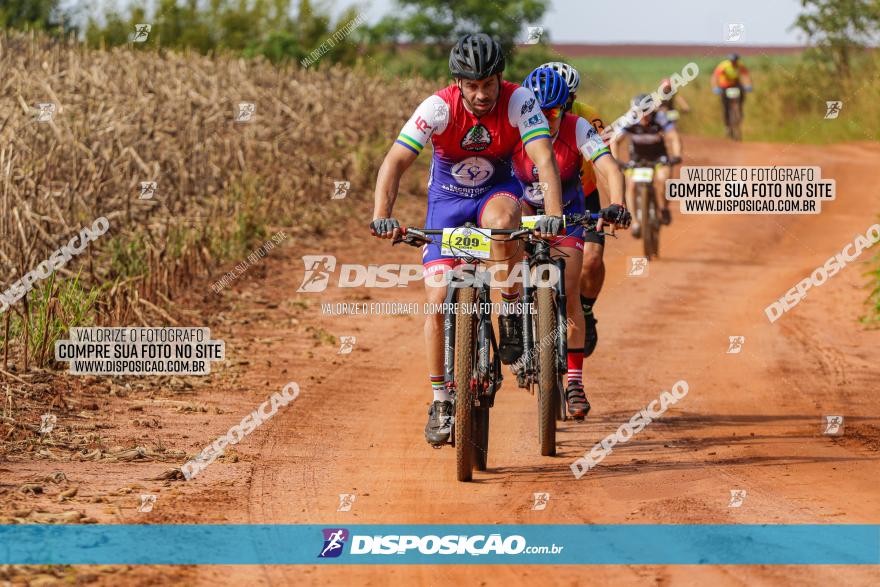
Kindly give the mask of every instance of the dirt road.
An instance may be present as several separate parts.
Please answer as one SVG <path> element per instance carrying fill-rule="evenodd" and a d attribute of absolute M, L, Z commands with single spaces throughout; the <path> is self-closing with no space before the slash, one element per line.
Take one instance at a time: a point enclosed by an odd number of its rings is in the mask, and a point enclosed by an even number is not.
<path fill-rule="evenodd" d="M 876 523 L 880 516 L 875 482 L 879 475 L 880 419 L 875 408 L 880 384 L 880 333 L 865 330 L 855 322 L 862 312 L 864 263 L 852 264 L 772 325 L 762 310 L 875 221 L 880 192 L 870 181 L 880 150 L 876 145 L 823 148 L 740 145 L 689 137 L 686 143 L 691 164 L 821 165 L 824 176 L 837 179 L 838 198 L 818 216 L 680 216 L 662 235 L 661 260 L 651 263 L 647 278 L 626 277 L 629 256 L 639 255 L 639 243 L 627 235 L 608 245 L 606 285 L 597 308 L 601 343 L 584 367 L 594 408 L 586 424 L 565 423 L 558 457 L 539 457 L 536 446 L 536 400 L 507 381 L 493 411 L 489 472 L 475 474 L 475 483 L 465 486 L 454 481 L 454 451 L 429 449 L 421 434 L 429 399 L 421 337 L 421 317 L 342 317 L 320 316 L 321 327 L 335 335 L 356 335 L 357 343 L 351 355 L 335 355 L 336 349 L 326 347 L 310 361 L 290 338 L 270 349 L 303 381 L 303 397 L 295 409 L 277 419 L 263 437 L 247 488 L 241 488 L 249 522 L 296 523 Z M 817 584 L 835 580 L 851 584 L 877 583 L 877 568 L 685 568 L 653 567 L 564 569 L 497 567 L 482 579 L 491 584 L 572 583 L 579 574 L 604 583 L 755 584 L 772 579 L 779 584 Z M 575 480 L 567 465 L 680 378 L 689 382 L 691 392 L 671 412 L 614 453 L 581 480 Z M 308 573 L 315 583 L 388 582 L 389 576 L 425 584 L 474 580 L 476 568 L 323 568 Z M 340 262 L 419 262 L 412 250 L 393 250 L 385 243 L 361 241 L 333 250 Z M 328 289 L 319 301 L 372 301 L 421 302 L 421 290 L 412 288 L 362 290 Z M 268 584 L 301 583 L 300 569 L 265 568 L 256 573 Z M 299 285 L 302 269 L 293 261 L 296 270 L 279 277 L 267 296 L 287 295 Z M 835 438 L 822 435 L 823 415 L 845 415 L 845 436 Z M 336 512 L 340 492 L 358 495 L 350 512 Z M 547 510 L 531 511 L 534 491 L 551 494 Z M 729 508 L 730 489 L 745 489 L 748 494 L 741 508 Z M 205 568 L 199 575 L 206 585 L 227 576 L 225 571 Z M 746 336 L 741 354 L 728 354 L 728 336 Z M 323 382 L 310 386 L 303 376 L 323 364 Z"/>
<path fill-rule="evenodd" d="M 562 424 L 558 456 L 541 458 L 536 444 L 536 399 L 515 386 L 511 375 L 499 393 L 492 415 L 489 468 L 467 485 L 454 481 L 454 450 L 431 450 L 424 441 L 423 428 L 430 399 L 421 333 L 422 316 L 324 316 L 321 302 L 423 302 L 421 287 L 361 290 L 330 287 L 322 294 L 295 293 L 303 274 L 301 254 L 332 253 L 339 263 L 419 263 L 418 251 L 355 235 L 332 248 L 286 247 L 266 260 L 267 278 L 237 285 L 226 297 L 239 300 L 230 312 L 253 317 L 222 332 L 231 361 L 248 360 L 236 391 L 222 387 L 200 395 L 209 404 L 223 406 L 224 416 L 200 416 L 201 426 L 181 429 L 163 440 L 187 451 L 197 451 L 288 380 L 300 383 L 301 397 L 238 446 L 238 463 L 216 462 L 195 480 L 178 484 L 159 499 L 152 517 L 138 516 L 137 522 L 321 523 L 331 526 L 359 523 L 875 523 L 880 519 L 876 485 L 880 472 L 880 418 L 876 408 L 880 386 L 880 331 L 865 330 L 857 321 L 864 312 L 867 252 L 770 325 L 763 309 L 876 221 L 880 191 L 873 181 L 880 144 L 815 147 L 745 144 L 687 137 L 688 164 L 821 165 L 823 176 L 837 179 L 837 201 L 824 204 L 821 216 L 681 216 L 661 232 L 660 259 L 650 263 L 648 277 L 627 277 L 630 256 L 640 256 L 640 243 L 627 234 L 607 243 L 607 280 L 598 304 L 600 344 L 583 369 L 593 410 L 585 424 Z M 483 584 L 762 585 L 878 584 L 878 567 L 625 567 L 325 566 L 319 567 L 199 567 L 172 571 L 183 583 L 204 585 L 403 584 Z M 688 396 L 578 481 L 568 465 L 681 378 L 689 382 Z M 324 334 L 358 337 L 352 354 L 337 355 L 338 346 L 315 342 Z M 837 437 L 822 435 L 825 415 L 845 415 L 845 434 Z M 406 223 L 420 224 L 422 196 L 405 200 Z M 128 575 L 147 584 L 169 570 L 152 567 Z M 531 510 L 535 491 L 551 494 L 544 511 Z M 336 512 L 342 493 L 357 495 L 350 512 Z M 729 336 L 746 337 L 740 354 L 728 354 Z M 748 492 L 740 508 L 728 507 L 733 488 Z"/>

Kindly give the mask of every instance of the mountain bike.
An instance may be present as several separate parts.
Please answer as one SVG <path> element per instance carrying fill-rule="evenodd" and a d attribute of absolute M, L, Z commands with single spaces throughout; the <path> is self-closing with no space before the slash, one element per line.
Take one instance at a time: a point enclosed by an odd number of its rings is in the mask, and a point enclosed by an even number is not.
<path fill-rule="evenodd" d="M 728 137 L 736 141 L 742 141 L 742 130 L 741 128 L 743 116 L 742 109 L 742 88 L 738 86 L 735 86 L 723 89 L 725 107 L 727 111 L 726 120 Z"/>
<path fill-rule="evenodd" d="M 661 221 L 656 191 L 654 185 L 654 176 L 657 166 L 672 166 L 680 162 L 679 158 L 669 159 L 664 156 L 656 160 L 643 159 L 633 160 L 619 165 L 625 170 L 630 169 L 628 179 L 635 184 L 635 218 L 642 228 L 642 233 L 644 256 L 649 259 L 659 255 L 659 234 Z"/>
<path fill-rule="evenodd" d="M 453 430 L 450 441 L 456 449 L 456 476 L 459 481 L 471 481 L 473 468 L 482 471 L 487 467 L 489 432 L 489 410 L 493 407 L 495 395 L 503 380 L 497 342 L 492 325 L 491 282 L 487 272 L 477 272 L 479 264 L 489 260 L 492 237 L 503 236 L 520 238 L 531 233 L 529 229 L 486 229 L 467 224 L 462 227 L 441 229 L 401 228 L 402 236 L 395 243 L 403 243 L 418 247 L 434 242 L 433 236 L 440 236 L 443 254 L 453 255 L 463 261 L 453 272 L 448 273 L 444 312 L 444 382 L 450 393 L 454 407 Z"/>

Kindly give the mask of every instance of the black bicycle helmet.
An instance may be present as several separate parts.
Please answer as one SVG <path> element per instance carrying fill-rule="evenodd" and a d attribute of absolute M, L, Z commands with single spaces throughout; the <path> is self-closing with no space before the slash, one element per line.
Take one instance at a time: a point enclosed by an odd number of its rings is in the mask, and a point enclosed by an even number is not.
<path fill-rule="evenodd" d="M 728 56 L 728 60 L 729 60 L 734 63 L 738 62 L 739 58 L 739 54 L 737 53 L 730 53 Z"/>
<path fill-rule="evenodd" d="M 476 80 L 483 79 L 503 71 L 505 66 L 505 60 L 500 44 L 488 35 L 483 33 L 465 35 L 459 39 L 450 52 L 449 69 L 453 77 Z"/>

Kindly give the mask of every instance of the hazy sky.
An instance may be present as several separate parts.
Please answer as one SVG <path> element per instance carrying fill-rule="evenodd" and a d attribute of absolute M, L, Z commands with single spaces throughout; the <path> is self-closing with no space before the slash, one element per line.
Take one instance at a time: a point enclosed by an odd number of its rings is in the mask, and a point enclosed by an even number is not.
<path fill-rule="evenodd" d="M 554 42 L 611 43 L 635 42 L 663 44 L 667 43 L 714 44 L 723 42 L 728 23 L 740 23 L 746 25 L 740 44 L 777 45 L 803 44 L 796 31 L 788 31 L 800 10 L 800 0 L 665 0 L 658 2 L 647 0 L 550 0 L 550 7 L 542 22 L 526 24 L 545 26 Z M 365 6 L 371 23 L 395 6 L 394 0 L 368 0 L 358 5 Z M 336 0 L 332 5 L 339 8 L 352 4 L 343 0 Z"/>
<path fill-rule="evenodd" d="M 528 25 L 544 26 L 549 32 L 552 41 L 591 43 L 715 44 L 724 42 L 728 22 L 746 25 L 740 44 L 777 45 L 804 44 L 796 32 L 788 30 L 801 9 L 799 0 L 610 0 L 550 0 L 550 8 L 541 23 L 523 23 L 523 39 Z M 396 8 L 395 0 L 313 0 L 313 5 L 327 7 L 336 15 L 348 6 L 355 5 L 365 8 L 369 22 L 373 23 Z M 139 5 L 153 7 L 158 0 L 62 0 L 63 4 L 70 7 Z"/>

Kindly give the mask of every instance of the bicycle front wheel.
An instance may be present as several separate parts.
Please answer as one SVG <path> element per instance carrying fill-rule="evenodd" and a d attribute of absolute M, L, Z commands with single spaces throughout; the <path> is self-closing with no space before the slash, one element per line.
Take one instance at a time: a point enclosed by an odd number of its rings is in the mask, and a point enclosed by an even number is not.
<path fill-rule="evenodd" d="M 474 391 L 471 386 L 474 379 L 475 331 L 476 315 L 470 310 L 475 302 L 475 288 L 458 288 L 456 295 L 459 310 L 456 317 L 454 364 L 455 398 L 455 414 L 454 437 L 456 453 L 456 469 L 458 481 L 465 482 L 472 480 L 473 459 L 475 447 L 473 419 L 474 401 Z"/>
<path fill-rule="evenodd" d="M 538 425 L 541 456 L 553 456 L 556 452 L 556 416 L 559 409 L 559 394 L 557 372 L 556 339 L 557 315 L 555 305 L 554 290 L 550 287 L 539 287 L 536 294 L 537 302 L 537 339 L 536 348 L 538 355 Z"/>

